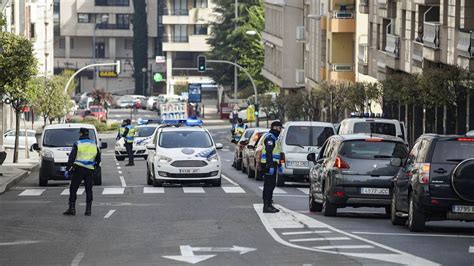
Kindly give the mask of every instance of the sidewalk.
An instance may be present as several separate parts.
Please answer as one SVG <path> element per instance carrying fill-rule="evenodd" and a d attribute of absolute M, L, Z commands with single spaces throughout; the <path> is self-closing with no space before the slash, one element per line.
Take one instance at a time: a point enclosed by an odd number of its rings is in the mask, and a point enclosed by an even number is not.
<path fill-rule="evenodd" d="M 18 157 L 18 163 L 12 163 L 13 159 L 13 149 L 6 149 L 7 156 L 4 162 L 0 167 L 0 194 L 4 193 L 8 189 L 17 184 L 24 178 L 30 174 L 33 171 L 39 167 L 39 157 L 37 152 L 30 152 L 30 158 L 28 159 L 25 158 L 25 150 L 19 150 Z"/>

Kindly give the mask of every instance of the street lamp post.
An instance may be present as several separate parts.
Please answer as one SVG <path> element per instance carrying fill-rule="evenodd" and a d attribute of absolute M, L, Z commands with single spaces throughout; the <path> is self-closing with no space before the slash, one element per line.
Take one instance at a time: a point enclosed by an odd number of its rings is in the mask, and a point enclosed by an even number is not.
<path fill-rule="evenodd" d="M 146 92 L 145 83 L 146 80 L 145 80 L 147 69 L 148 68 L 144 67 L 141 69 L 142 73 L 142 85 L 143 95 L 146 96 Z"/>
<path fill-rule="evenodd" d="M 100 23 L 96 21 L 95 22 L 93 34 L 93 62 L 95 65 L 96 61 L 97 52 L 96 41 L 96 31 L 99 25 L 108 21 L 109 16 L 107 14 L 103 14 L 101 17 L 101 19 Z M 93 89 L 96 89 L 96 67 L 94 67 L 93 80 Z"/>

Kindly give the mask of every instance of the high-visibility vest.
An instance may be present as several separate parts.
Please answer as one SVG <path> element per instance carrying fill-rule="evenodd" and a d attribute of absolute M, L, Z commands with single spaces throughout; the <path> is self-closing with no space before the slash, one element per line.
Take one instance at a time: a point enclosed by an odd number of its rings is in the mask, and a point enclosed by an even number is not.
<path fill-rule="evenodd" d="M 74 162 L 75 165 L 81 166 L 93 170 L 95 167 L 95 160 L 98 153 L 97 150 L 97 145 L 95 141 L 88 139 L 84 139 L 76 142 L 77 150 L 76 158 Z"/>
<path fill-rule="evenodd" d="M 235 131 L 235 135 L 236 135 L 240 138 L 243 134 L 245 130 L 244 126 L 240 126 L 240 125 L 236 127 Z"/>
<path fill-rule="evenodd" d="M 119 133 L 120 131 L 120 136 L 123 136 L 124 133 L 126 128 L 128 128 L 128 133 L 126 137 L 125 136 L 125 141 L 128 143 L 133 143 L 136 132 L 135 128 L 131 125 L 128 125 L 124 127 L 121 127 Z"/>
<path fill-rule="evenodd" d="M 272 158 L 273 162 L 277 163 L 277 165 L 280 161 L 281 146 L 279 142 L 277 142 L 277 137 L 271 133 L 269 133 L 266 137 L 264 141 L 264 145 L 261 156 L 260 161 L 262 164 L 266 164 L 267 160 L 267 156 L 266 143 L 269 138 L 275 142 L 275 146 L 272 152 Z"/>

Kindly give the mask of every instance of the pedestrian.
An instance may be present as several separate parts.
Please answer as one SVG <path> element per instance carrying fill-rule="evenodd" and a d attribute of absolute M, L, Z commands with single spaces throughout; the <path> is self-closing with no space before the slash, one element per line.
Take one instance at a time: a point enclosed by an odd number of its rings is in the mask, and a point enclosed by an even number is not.
<path fill-rule="evenodd" d="M 67 215 L 75 215 L 75 204 L 77 196 L 77 191 L 82 180 L 84 180 L 86 196 L 86 205 L 85 216 L 91 216 L 91 209 L 93 198 L 93 194 L 92 190 L 94 177 L 96 167 L 101 163 L 101 154 L 96 142 L 89 138 L 89 129 L 84 128 L 80 128 L 79 133 L 80 133 L 79 140 L 74 143 L 72 150 L 69 156 L 66 175 L 70 173 L 72 174 L 72 178 L 70 184 L 69 208 L 62 214 Z"/>
<path fill-rule="evenodd" d="M 122 124 L 119 130 L 119 132 L 116 139 L 118 140 L 121 138 L 125 139 L 124 140 L 124 145 L 126 149 L 129 161 L 129 163 L 125 166 L 134 166 L 133 144 L 136 131 L 134 127 L 131 123 L 131 119 L 125 119 Z"/>
<path fill-rule="evenodd" d="M 273 192 L 276 185 L 276 179 L 277 171 L 281 171 L 280 158 L 280 154 L 281 150 L 280 145 L 277 140 L 283 127 L 281 121 L 275 121 L 271 124 L 271 128 L 264 140 L 265 148 L 262 152 L 261 157 L 261 165 L 265 168 L 263 195 L 263 213 L 275 213 L 280 211 L 273 206 L 272 203 Z"/>

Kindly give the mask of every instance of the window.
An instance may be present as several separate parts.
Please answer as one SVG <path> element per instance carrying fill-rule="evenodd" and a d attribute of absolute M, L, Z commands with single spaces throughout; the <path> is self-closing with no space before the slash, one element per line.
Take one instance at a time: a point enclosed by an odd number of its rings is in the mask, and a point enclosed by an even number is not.
<path fill-rule="evenodd" d="M 212 141 L 207 133 L 203 131 L 174 131 L 170 132 L 163 132 L 160 136 L 159 146 L 163 148 L 209 148 L 213 145 Z"/>
<path fill-rule="evenodd" d="M 380 142 L 374 142 L 359 140 L 354 141 L 348 141 L 344 142 L 340 150 L 339 154 L 344 157 L 358 159 L 384 159 L 399 158 L 403 159 L 406 158 L 408 151 L 406 145 L 402 143 L 382 141 Z"/>
<path fill-rule="evenodd" d="M 125 39 L 124 42 L 124 49 L 127 50 L 132 50 L 133 48 L 133 39 Z"/>
<path fill-rule="evenodd" d="M 435 149 L 433 154 L 432 163 L 452 163 L 457 164 L 466 159 L 470 158 L 474 158 L 474 142 L 470 141 L 459 141 L 456 139 L 446 141 L 437 141 Z"/>
<path fill-rule="evenodd" d="M 65 49 L 65 39 L 64 37 L 60 37 L 58 43 L 59 41 L 59 49 Z"/>
<path fill-rule="evenodd" d="M 86 13 L 78 13 L 78 23 L 93 23 L 92 16 L 93 18 L 92 14 Z"/>
<path fill-rule="evenodd" d="M 387 123 L 367 122 L 359 122 L 354 124 L 354 134 L 361 133 L 370 133 L 387 135 L 396 136 L 396 128 L 395 124 L 391 123 Z"/>
<path fill-rule="evenodd" d="M 52 129 L 44 131 L 43 144 L 44 147 L 72 147 L 75 142 L 79 140 L 79 128 L 68 128 L 66 129 Z M 95 131 L 89 128 L 89 136 L 92 140 L 96 141 Z"/>
<path fill-rule="evenodd" d="M 194 7 L 197 8 L 207 8 L 208 6 L 208 1 L 206 0 L 194 0 Z"/>
<path fill-rule="evenodd" d="M 137 137 L 148 137 L 152 136 L 156 129 L 156 127 L 140 127 L 138 128 L 137 129 Z"/>
<path fill-rule="evenodd" d="M 304 147 L 305 146 L 314 146 L 321 147 L 330 136 L 334 135 L 333 129 L 328 127 L 310 126 L 289 126 L 285 141 L 287 145 Z"/>
<path fill-rule="evenodd" d="M 30 39 L 35 39 L 36 34 L 35 29 L 35 23 L 30 23 Z"/>
<path fill-rule="evenodd" d="M 207 35 L 208 33 L 208 26 L 206 25 L 195 25 L 194 30 L 194 34 L 197 35 Z"/>
<path fill-rule="evenodd" d="M 172 40 L 172 42 L 188 42 L 188 38 L 187 25 L 173 25 Z"/>
<path fill-rule="evenodd" d="M 130 5 L 130 1 L 128 0 L 95 0 L 95 5 L 98 6 L 128 6 Z"/>
<path fill-rule="evenodd" d="M 120 26 L 120 25 L 129 27 L 130 21 L 130 14 L 116 14 L 116 23 L 119 28 Z"/>
<path fill-rule="evenodd" d="M 74 38 L 70 37 L 70 49 L 74 49 Z"/>

